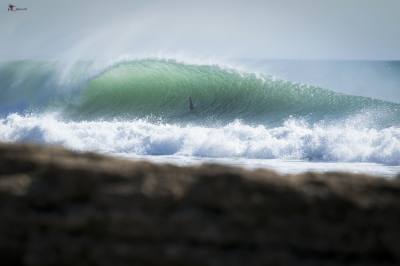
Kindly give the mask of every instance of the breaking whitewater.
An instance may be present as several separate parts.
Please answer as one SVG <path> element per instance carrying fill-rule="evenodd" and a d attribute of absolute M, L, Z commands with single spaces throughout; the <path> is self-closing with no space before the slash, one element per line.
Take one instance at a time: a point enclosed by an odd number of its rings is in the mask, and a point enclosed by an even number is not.
<path fill-rule="evenodd" d="M 80 62 L 66 67 L 56 62 L 21 61 L 0 63 L 0 141 L 11 142 L 26 142 L 61 145 L 78 151 L 93 151 L 132 158 L 143 158 L 161 162 L 184 164 L 212 162 L 246 166 L 252 168 L 265 167 L 284 172 L 321 171 L 346 171 L 395 176 L 400 170 L 400 104 L 363 97 L 347 95 L 320 88 L 275 79 L 265 74 L 239 71 L 234 68 L 211 64 L 190 64 L 169 59 L 145 59 L 126 60 L 101 67 L 92 62 Z M 188 97 L 192 98 L 194 109 L 189 109 Z"/>

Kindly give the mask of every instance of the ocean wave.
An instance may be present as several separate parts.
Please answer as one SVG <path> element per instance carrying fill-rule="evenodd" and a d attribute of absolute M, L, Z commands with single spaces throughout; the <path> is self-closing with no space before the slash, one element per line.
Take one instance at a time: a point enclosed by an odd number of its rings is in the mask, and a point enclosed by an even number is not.
<path fill-rule="evenodd" d="M 341 124 L 308 123 L 302 120 L 292 119 L 287 120 L 279 127 L 269 127 L 265 125 L 250 125 L 240 121 L 236 121 L 220 127 L 211 127 L 195 125 L 182 125 L 166 123 L 155 123 L 144 120 L 108 121 L 65 121 L 56 114 L 39 115 L 29 115 L 11 114 L 0 120 L 0 140 L 11 142 L 33 142 L 47 144 L 58 144 L 75 150 L 88 151 L 95 151 L 110 154 L 143 155 L 174 155 L 221 158 L 293 159 L 300 160 L 334 162 L 371 162 L 392 165 L 400 165 L 400 128 L 392 127 L 377 129 L 359 126 L 357 122 L 348 121 Z"/>
<path fill-rule="evenodd" d="M 189 64 L 165 59 L 137 59 L 129 61 L 118 62 L 99 70 L 93 71 L 90 62 L 82 62 L 71 67 L 68 75 L 61 71 L 62 67 L 54 63 L 42 63 L 25 61 L 3 64 L 0 68 L 0 83 L 3 87 L 0 93 L 0 110 L 1 114 L 32 112 L 40 113 L 54 111 L 61 113 L 67 119 L 77 121 L 125 119 L 145 119 L 161 120 L 168 123 L 195 123 L 205 125 L 220 124 L 225 125 L 237 119 L 253 124 L 262 124 L 281 123 L 290 117 L 306 119 L 312 122 L 326 120 L 340 120 L 356 114 L 369 113 L 376 126 L 387 127 L 399 124 L 400 110 L 399 104 L 363 97 L 340 94 L 325 89 L 274 79 L 269 76 L 227 68 L 216 65 Z M 194 110 L 189 110 L 188 97 L 193 99 Z"/>

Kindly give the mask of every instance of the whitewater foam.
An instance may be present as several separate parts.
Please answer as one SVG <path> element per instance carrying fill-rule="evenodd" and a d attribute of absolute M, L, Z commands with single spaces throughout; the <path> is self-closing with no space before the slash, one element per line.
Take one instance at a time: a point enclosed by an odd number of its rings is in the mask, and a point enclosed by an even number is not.
<path fill-rule="evenodd" d="M 57 114 L 35 115 L 26 115 L 12 114 L 0 120 L 0 140 L 10 142 L 31 142 L 62 145 L 72 149 L 84 151 L 88 150 L 111 154 L 124 154 L 128 156 L 147 155 L 167 155 L 221 158 L 283 159 L 333 162 L 370 162 L 391 165 L 400 165 L 400 128 L 392 127 L 383 129 L 365 128 L 349 123 L 345 123 L 341 125 L 309 124 L 301 120 L 289 119 L 280 126 L 276 127 L 269 127 L 264 125 L 252 126 L 239 121 L 233 122 L 221 127 L 210 127 L 194 125 L 182 125 L 163 123 L 155 123 L 144 120 L 118 121 L 63 121 Z"/>

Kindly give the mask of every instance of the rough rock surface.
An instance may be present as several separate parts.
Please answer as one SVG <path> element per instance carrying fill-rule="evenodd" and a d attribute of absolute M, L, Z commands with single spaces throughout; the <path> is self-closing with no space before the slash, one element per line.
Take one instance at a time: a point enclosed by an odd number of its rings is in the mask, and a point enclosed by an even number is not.
<path fill-rule="evenodd" d="M 400 181 L 356 175 L 334 173 L 293 175 L 282 176 L 268 170 L 248 171 L 237 168 L 209 165 L 194 167 L 181 167 L 115 159 L 94 154 L 79 154 L 59 148 L 47 148 L 29 145 L 0 144 L 0 265 L 103 265 L 108 266 L 131 265 L 234 265 L 400 265 Z"/>

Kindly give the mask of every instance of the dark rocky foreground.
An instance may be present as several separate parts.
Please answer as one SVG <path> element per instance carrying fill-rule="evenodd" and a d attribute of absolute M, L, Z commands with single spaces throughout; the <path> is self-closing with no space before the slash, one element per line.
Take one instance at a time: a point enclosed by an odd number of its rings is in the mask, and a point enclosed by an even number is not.
<path fill-rule="evenodd" d="M 312 174 L 281 176 L 267 170 L 251 172 L 236 168 L 208 165 L 197 167 L 180 167 L 114 159 L 92 154 L 79 154 L 57 148 L 44 148 L 36 146 L 0 144 L 0 265 L 103 265 L 108 266 L 131 265 L 300 265 L 400 265 L 400 181 L 345 174 Z"/>

